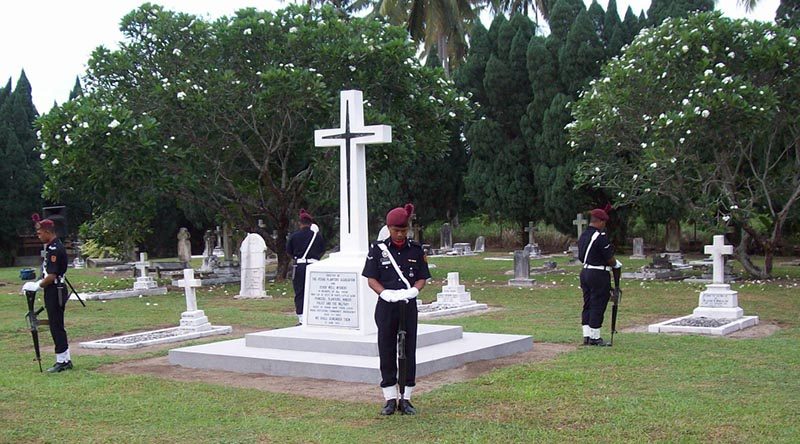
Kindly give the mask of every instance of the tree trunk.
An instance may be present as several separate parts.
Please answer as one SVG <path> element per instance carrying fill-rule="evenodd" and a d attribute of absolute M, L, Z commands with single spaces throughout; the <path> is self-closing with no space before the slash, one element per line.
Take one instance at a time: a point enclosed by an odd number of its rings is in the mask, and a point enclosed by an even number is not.
<path fill-rule="evenodd" d="M 759 268 L 758 266 L 753 263 L 747 251 L 747 246 L 751 238 L 753 238 L 751 234 L 752 228 L 744 226 L 742 226 L 741 231 L 742 235 L 738 246 L 735 250 L 735 255 L 747 273 L 758 279 L 767 279 L 770 277 L 768 272 Z M 771 256 L 770 258 L 770 264 L 771 262 Z"/>

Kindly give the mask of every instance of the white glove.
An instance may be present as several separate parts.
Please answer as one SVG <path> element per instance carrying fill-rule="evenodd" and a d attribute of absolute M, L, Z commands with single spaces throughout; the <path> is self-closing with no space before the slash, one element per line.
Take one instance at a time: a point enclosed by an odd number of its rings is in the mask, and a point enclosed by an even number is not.
<path fill-rule="evenodd" d="M 622 267 L 622 263 L 618 260 L 616 260 L 616 262 L 614 266 L 613 267 L 613 268 L 618 269 Z"/>
<path fill-rule="evenodd" d="M 27 291 L 36 292 L 41 289 L 40 284 L 43 280 L 39 280 L 35 282 L 27 282 L 23 285 L 22 290 L 23 293 Z"/>
<path fill-rule="evenodd" d="M 310 227 L 310 230 L 315 233 L 317 233 L 319 232 L 319 228 L 317 224 L 313 223 L 312 223 Z"/>
<path fill-rule="evenodd" d="M 401 293 L 402 291 L 402 300 L 408 301 L 409 300 L 416 298 L 419 294 L 419 290 L 415 287 L 411 287 L 410 289 L 404 290 L 400 290 Z"/>
<path fill-rule="evenodd" d="M 385 301 L 388 302 L 396 302 L 399 300 L 399 296 L 398 292 L 402 290 L 393 290 L 385 289 L 380 293 L 379 297 Z"/>

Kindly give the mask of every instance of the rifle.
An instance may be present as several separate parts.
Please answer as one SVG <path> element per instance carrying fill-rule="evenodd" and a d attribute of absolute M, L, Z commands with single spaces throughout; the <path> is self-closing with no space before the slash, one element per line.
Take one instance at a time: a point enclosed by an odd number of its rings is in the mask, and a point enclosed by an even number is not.
<path fill-rule="evenodd" d="M 621 267 L 617 268 L 613 268 L 612 271 L 614 277 L 615 287 L 613 290 L 612 297 L 613 304 L 612 309 L 611 332 L 611 340 L 608 346 L 613 346 L 614 333 L 616 333 L 616 326 L 618 310 L 619 305 L 621 301 L 621 290 L 620 285 L 621 271 Z"/>
<path fill-rule="evenodd" d="M 403 399 L 407 375 L 407 362 L 405 349 L 406 339 L 406 306 L 400 306 L 399 327 L 397 337 L 398 359 L 398 379 L 400 399 Z M 406 299 L 405 304 L 409 303 Z"/>
<path fill-rule="evenodd" d="M 28 311 L 25 317 L 28 322 L 33 342 L 36 359 L 38 361 L 40 372 L 42 372 L 41 357 L 38 333 L 38 325 L 46 325 L 47 321 L 39 321 L 38 316 L 44 309 L 46 307 L 42 307 L 37 310 L 34 310 L 36 292 L 30 291 L 25 291 L 25 293 L 27 300 Z"/>

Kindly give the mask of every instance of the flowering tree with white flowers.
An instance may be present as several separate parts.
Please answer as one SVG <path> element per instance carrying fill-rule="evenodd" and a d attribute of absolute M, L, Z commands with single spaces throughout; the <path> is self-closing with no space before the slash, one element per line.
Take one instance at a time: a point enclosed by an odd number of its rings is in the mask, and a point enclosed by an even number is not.
<path fill-rule="evenodd" d="M 279 276 L 284 274 L 289 259 L 284 252 L 285 234 L 292 229 L 298 207 L 307 207 L 318 216 L 330 215 L 323 227 L 333 231 L 333 215 L 338 213 L 338 149 L 316 148 L 313 142 L 313 130 L 338 125 L 339 90 L 356 89 L 364 90 L 366 122 L 393 125 L 393 144 L 369 148 L 370 176 L 382 181 L 369 184 L 372 203 L 390 198 L 393 206 L 403 202 L 382 184 L 401 182 L 400 172 L 414 175 L 413 163 L 424 156 L 441 157 L 447 152 L 453 131 L 469 112 L 466 98 L 459 97 L 452 83 L 441 79 L 441 71 L 421 66 L 415 57 L 415 47 L 404 30 L 377 19 L 343 18 L 330 6 L 317 9 L 294 5 L 273 13 L 244 8 L 233 17 L 210 22 L 193 15 L 171 12 L 147 3 L 124 18 L 121 27 L 125 38 L 117 51 L 99 47 L 89 62 L 85 95 L 56 109 L 41 120 L 41 148 L 48 174 L 45 194 L 54 197 L 66 192 L 79 193 L 92 200 L 97 235 L 108 241 L 121 238 L 134 239 L 146 230 L 161 196 L 173 197 L 184 206 L 228 222 L 243 231 L 260 231 L 256 221 L 263 219 L 266 234 L 276 230 L 278 237 L 264 236 L 269 247 L 279 254 Z"/>
<path fill-rule="evenodd" d="M 576 174 L 576 181 L 583 186 L 603 189 L 616 197 L 615 205 L 633 205 L 655 199 L 668 200 L 697 217 L 715 217 L 738 229 L 742 236 L 735 255 L 751 275 L 763 278 L 771 275 L 773 252 L 781 240 L 782 230 L 800 196 L 800 32 L 765 23 L 727 19 L 716 13 L 702 13 L 683 19 L 669 19 L 657 28 L 643 30 L 619 58 L 610 61 L 573 107 L 574 122 L 569 125 L 570 145 L 583 160 Z M 767 256 L 763 269 L 751 261 L 746 248 L 754 241 Z"/>

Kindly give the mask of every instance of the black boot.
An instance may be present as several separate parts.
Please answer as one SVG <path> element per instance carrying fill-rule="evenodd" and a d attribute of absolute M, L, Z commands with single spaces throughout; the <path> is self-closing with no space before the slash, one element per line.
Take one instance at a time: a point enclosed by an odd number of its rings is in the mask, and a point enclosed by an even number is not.
<path fill-rule="evenodd" d="M 410 415 L 414 415 L 416 414 L 416 410 L 410 402 L 410 401 L 405 399 L 401 399 L 399 402 L 398 411 L 402 414 Z"/>
<path fill-rule="evenodd" d="M 606 342 L 601 338 L 597 338 L 599 339 L 590 339 L 588 345 L 593 346 L 611 346 L 611 344 Z"/>
<path fill-rule="evenodd" d="M 397 400 L 395 399 L 389 399 L 391 400 L 387 400 L 380 413 L 380 414 L 385 416 L 388 415 L 392 415 L 397 409 Z"/>
<path fill-rule="evenodd" d="M 57 362 L 54 366 L 47 369 L 48 373 L 56 373 L 71 369 L 73 368 L 73 364 L 72 364 L 71 360 L 66 362 L 60 363 Z"/>
<path fill-rule="evenodd" d="M 589 345 L 590 338 L 588 337 L 590 336 L 584 336 L 583 339 L 583 345 Z"/>

